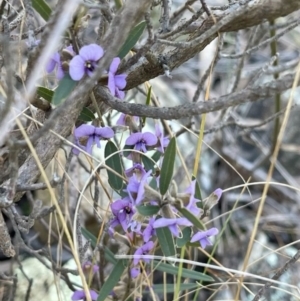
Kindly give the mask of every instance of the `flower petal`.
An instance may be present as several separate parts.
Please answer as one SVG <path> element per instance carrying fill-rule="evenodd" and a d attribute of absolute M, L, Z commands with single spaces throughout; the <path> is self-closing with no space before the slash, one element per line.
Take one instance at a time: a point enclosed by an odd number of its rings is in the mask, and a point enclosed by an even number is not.
<path fill-rule="evenodd" d="M 146 132 L 142 134 L 142 138 L 145 142 L 146 145 L 151 146 L 156 144 L 157 142 L 157 137 L 153 134 L 150 132 Z"/>
<path fill-rule="evenodd" d="M 69 68 L 69 72 L 70 76 L 73 80 L 77 81 L 81 80 L 85 73 L 85 62 L 83 58 L 79 55 L 77 55 L 70 61 Z"/>
<path fill-rule="evenodd" d="M 93 135 L 95 132 L 95 127 L 91 125 L 83 124 L 74 130 L 74 135 L 76 139 L 83 137 Z"/>
<path fill-rule="evenodd" d="M 127 75 L 125 74 L 118 74 L 120 75 L 116 75 L 114 76 L 115 80 L 115 85 L 120 89 L 124 89 L 126 86 L 126 82 L 127 84 L 126 79 Z"/>
<path fill-rule="evenodd" d="M 136 133 L 134 133 L 130 135 L 127 139 L 125 143 L 127 145 L 134 145 L 136 144 L 142 139 L 143 135 L 142 133 L 138 132 Z"/>
<path fill-rule="evenodd" d="M 92 61 L 96 62 L 97 61 L 102 57 L 104 53 L 103 48 L 96 44 L 89 44 L 91 45 L 84 46 L 80 49 L 79 54 L 84 61 Z"/>
<path fill-rule="evenodd" d="M 119 66 L 120 62 L 121 61 L 119 57 L 115 57 L 117 58 L 114 58 L 110 66 L 109 71 L 114 74 L 116 73 Z"/>
<path fill-rule="evenodd" d="M 85 294 L 84 290 L 76 290 L 73 294 L 71 298 L 71 300 L 75 301 L 78 300 L 83 300 L 85 298 Z"/>
<path fill-rule="evenodd" d="M 157 228 L 164 227 L 172 225 L 176 223 L 176 218 L 161 218 L 156 220 L 155 220 L 153 224 L 153 228 Z"/>
<path fill-rule="evenodd" d="M 116 97 L 122 100 L 125 98 L 125 92 L 120 90 L 117 88 L 116 87 L 116 92 L 115 97 Z"/>
<path fill-rule="evenodd" d="M 98 299 L 98 295 L 99 296 L 94 290 L 90 290 L 90 294 L 91 298 L 93 301 Z"/>
<path fill-rule="evenodd" d="M 109 127 L 97 127 L 95 130 L 95 134 L 99 136 L 100 138 L 104 138 L 108 139 L 113 137 L 114 135 L 114 131 Z"/>
<path fill-rule="evenodd" d="M 108 81 L 108 87 L 110 91 L 110 93 L 114 96 L 115 96 L 115 92 L 116 88 L 115 83 L 115 79 L 114 74 L 113 74 L 109 72 Z"/>

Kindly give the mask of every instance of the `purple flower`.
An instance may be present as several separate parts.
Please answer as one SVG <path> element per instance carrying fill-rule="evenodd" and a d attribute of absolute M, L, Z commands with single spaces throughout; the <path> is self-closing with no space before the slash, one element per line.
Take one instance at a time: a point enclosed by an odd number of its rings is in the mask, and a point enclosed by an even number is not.
<path fill-rule="evenodd" d="M 164 137 L 164 136 L 159 124 L 157 122 L 155 125 L 155 130 L 156 136 L 158 139 L 159 147 L 158 145 L 157 150 L 161 152 L 162 153 L 164 153 L 164 150 L 168 145 L 170 141 L 171 140 L 167 137 Z"/>
<path fill-rule="evenodd" d="M 138 179 L 136 175 L 134 174 L 129 180 L 127 187 L 127 191 L 133 203 L 134 201 L 135 205 L 139 205 L 142 201 L 143 200 L 145 191 L 144 186 L 147 182 L 147 178 L 148 178 L 152 171 L 153 170 L 149 170 L 148 172 L 143 175 L 140 181 L 138 181 Z"/>
<path fill-rule="evenodd" d="M 75 301 L 78 300 L 86 300 L 86 295 L 84 291 L 85 290 L 76 290 L 73 294 L 71 298 L 71 300 Z M 89 290 L 91 299 L 93 300 L 97 300 L 98 296 L 98 294 L 93 290 Z"/>
<path fill-rule="evenodd" d="M 134 163 L 133 165 L 134 166 L 125 170 L 125 174 L 128 178 L 133 176 L 133 174 L 135 174 L 142 175 L 142 176 L 146 174 L 146 172 L 142 165 L 138 163 Z"/>
<path fill-rule="evenodd" d="M 111 222 L 111 226 L 114 227 L 120 224 L 125 232 L 126 231 L 130 222 L 135 211 L 133 208 L 131 200 L 127 197 L 123 198 L 125 199 L 117 200 L 110 205 L 112 212 L 115 217 Z"/>
<path fill-rule="evenodd" d="M 69 71 L 70 75 L 73 80 L 78 81 L 83 78 L 83 77 L 86 73 L 89 76 L 91 76 L 97 65 L 97 63 L 104 53 L 103 48 L 96 44 L 89 44 L 91 45 L 84 46 L 80 49 L 79 54 L 74 57 L 70 62 L 69 67 Z"/>
<path fill-rule="evenodd" d="M 134 133 L 130 135 L 127 139 L 125 143 L 127 145 L 134 145 L 134 149 L 141 151 L 145 153 L 147 152 L 147 146 L 152 146 L 156 144 L 157 143 L 157 139 L 155 135 L 149 132 L 144 132 L 146 133 L 137 132 L 139 133 Z"/>
<path fill-rule="evenodd" d="M 139 121 L 139 117 L 137 116 L 133 116 L 122 113 L 121 113 L 119 118 L 116 123 L 118 125 L 128 126 L 133 122 L 137 123 Z"/>
<path fill-rule="evenodd" d="M 133 267 L 130 271 L 131 276 L 133 279 L 137 277 L 141 272 L 141 271 L 140 267 Z"/>
<path fill-rule="evenodd" d="M 201 209 L 197 207 L 197 202 L 200 202 L 200 200 L 195 198 L 194 195 L 195 194 L 196 180 L 193 180 L 188 188 L 187 187 L 186 193 L 190 194 L 189 202 L 186 208 L 188 210 L 196 216 L 198 216 L 200 213 Z"/>
<path fill-rule="evenodd" d="M 58 80 L 62 79 L 64 77 L 65 73 L 62 67 L 61 59 L 60 58 L 60 54 L 57 52 L 53 54 L 48 63 L 46 67 L 46 69 L 47 73 L 51 73 L 56 67 L 56 76 Z M 75 55 L 75 53 L 72 46 L 69 46 L 65 48 L 71 55 Z"/>
<path fill-rule="evenodd" d="M 164 227 L 168 227 L 173 235 L 176 237 L 179 237 L 180 232 L 179 231 L 179 226 L 192 226 L 192 223 L 185 218 L 161 218 L 154 221 L 153 226 L 154 229 Z"/>
<path fill-rule="evenodd" d="M 142 235 L 143 237 L 144 242 L 148 242 L 152 237 L 154 234 L 155 236 L 155 231 L 153 227 L 153 224 L 155 220 L 155 218 L 152 218 L 150 219 L 148 224 L 144 230 Z"/>
<path fill-rule="evenodd" d="M 218 230 L 217 228 L 211 228 L 211 229 L 204 231 L 200 231 L 193 235 L 191 239 L 191 243 L 198 241 L 203 249 L 208 245 L 212 245 L 212 244 L 208 238 L 208 237 L 212 236 L 217 235 L 219 231 Z"/>
<path fill-rule="evenodd" d="M 131 231 L 136 233 L 141 234 L 141 230 L 142 224 L 138 221 L 134 219 L 133 219 L 128 223 L 128 227 L 126 228 L 130 228 Z"/>
<path fill-rule="evenodd" d="M 93 265 L 92 262 L 88 261 L 87 261 L 82 264 L 82 268 L 84 271 L 88 271 L 89 272 L 92 268 L 93 273 L 95 273 L 99 271 L 99 266 L 97 265 Z"/>
<path fill-rule="evenodd" d="M 143 260 L 147 263 L 151 262 L 150 261 L 150 259 L 146 259 L 141 256 L 141 255 L 145 255 L 149 254 L 149 252 L 153 249 L 154 245 L 155 244 L 151 241 L 146 242 L 144 245 L 140 247 L 135 251 L 134 256 L 133 264 L 136 265 L 138 264 L 139 260 Z"/>
<path fill-rule="evenodd" d="M 57 52 L 53 54 L 48 63 L 46 67 L 46 69 L 47 73 L 51 73 L 56 67 L 56 76 L 59 80 L 63 78 L 65 73 L 64 72 L 62 68 L 60 57 L 60 54 Z"/>
<path fill-rule="evenodd" d="M 114 135 L 114 131 L 109 127 L 96 127 L 92 125 L 82 124 L 84 125 L 82 125 L 75 129 L 74 133 L 75 139 L 76 144 L 81 148 L 86 149 L 86 150 L 90 155 L 92 152 L 92 147 L 94 143 L 96 144 L 99 149 L 101 147 L 100 143 L 100 139 L 105 138 L 103 139 L 108 139 L 113 137 Z M 88 141 L 87 142 L 86 147 L 82 146 L 79 142 L 79 138 L 83 138 L 81 137 L 88 137 Z M 78 153 L 79 155 L 79 150 L 73 148 L 73 153 L 77 155 Z"/>
<path fill-rule="evenodd" d="M 116 75 L 117 70 L 120 63 L 120 58 L 116 57 L 117 58 L 114 58 L 110 66 L 108 76 L 108 87 L 112 95 L 120 99 L 124 99 L 125 95 L 125 91 L 120 91 L 120 89 L 124 89 L 126 85 L 126 79 L 127 75 L 126 74 L 122 74 Z"/>
<path fill-rule="evenodd" d="M 219 201 L 222 195 L 223 191 L 221 188 L 217 188 L 214 192 L 214 194 L 215 194 L 217 198 L 217 203 Z"/>

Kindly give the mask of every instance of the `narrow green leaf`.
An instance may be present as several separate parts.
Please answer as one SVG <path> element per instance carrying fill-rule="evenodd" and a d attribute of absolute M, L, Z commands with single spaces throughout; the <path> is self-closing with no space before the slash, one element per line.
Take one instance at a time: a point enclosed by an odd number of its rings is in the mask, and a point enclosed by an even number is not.
<path fill-rule="evenodd" d="M 58 105 L 62 103 L 73 90 L 77 83 L 77 81 L 73 81 L 69 75 L 70 74 L 66 74 L 63 79 L 61 79 L 57 88 L 55 89 L 53 97 L 52 102 L 54 105 Z"/>
<path fill-rule="evenodd" d="M 104 301 L 106 298 L 110 293 L 118 282 L 123 273 L 127 266 L 126 264 L 126 260 L 123 259 L 119 260 L 113 269 L 110 273 L 109 277 L 107 278 L 100 291 L 98 296 L 97 301 Z"/>
<path fill-rule="evenodd" d="M 112 154 L 114 154 L 114 155 L 107 159 L 106 162 L 107 166 L 108 166 L 120 175 L 124 174 L 123 173 L 123 170 L 121 160 L 119 153 L 115 153 L 119 151 L 118 150 L 114 143 L 112 141 L 108 141 L 105 148 L 105 158 L 106 158 Z M 111 187 L 116 190 L 121 190 L 123 186 L 123 181 L 121 177 L 112 172 L 108 170 L 107 171 L 108 177 L 108 181 Z"/>
<path fill-rule="evenodd" d="M 81 228 L 81 232 L 82 234 L 86 239 L 91 241 L 91 244 L 93 248 L 95 248 L 97 243 L 97 238 L 90 232 L 86 229 L 82 227 Z"/>
<path fill-rule="evenodd" d="M 49 21 L 48 20 L 51 14 L 51 9 L 48 5 L 44 0 L 32 0 L 32 6 L 41 16 L 45 21 Z"/>
<path fill-rule="evenodd" d="M 37 92 L 38 96 L 42 97 L 46 100 L 51 103 L 54 93 L 54 91 L 41 86 L 38 86 L 37 88 Z"/>
<path fill-rule="evenodd" d="M 176 253 L 173 237 L 168 227 L 163 227 L 161 228 L 157 228 L 156 230 L 156 234 L 158 238 L 160 247 L 161 247 L 162 251 L 165 256 L 174 256 Z"/>
<path fill-rule="evenodd" d="M 190 221 L 193 225 L 199 229 L 204 230 L 206 230 L 205 227 L 199 218 L 198 218 L 193 214 L 185 208 L 181 207 L 175 205 L 179 212 Z"/>
<path fill-rule="evenodd" d="M 181 248 L 182 247 L 186 245 L 186 243 L 190 241 L 191 236 L 191 232 L 192 232 L 190 227 L 187 227 L 182 230 L 182 237 L 176 239 L 176 243 L 177 247 Z"/>
<path fill-rule="evenodd" d="M 87 122 L 93 121 L 95 118 L 94 114 L 89 108 L 85 107 L 81 112 L 78 118 L 79 120 Z"/>
<path fill-rule="evenodd" d="M 151 87 L 150 85 L 150 89 L 149 87 L 146 100 L 146 106 L 149 106 L 151 98 L 152 85 Z M 143 124 L 147 123 L 146 122 L 146 117 L 143 117 Z"/>
<path fill-rule="evenodd" d="M 168 293 L 173 293 L 175 288 L 175 284 L 156 284 L 152 286 L 152 287 L 155 293 L 159 294 Z M 200 287 L 199 286 L 197 283 L 181 283 L 180 286 L 179 291 L 189 290 L 193 290 Z M 144 289 L 143 293 L 145 294 L 149 294 L 149 291 L 145 291 Z"/>
<path fill-rule="evenodd" d="M 136 208 L 141 215 L 146 216 L 152 216 L 156 214 L 157 214 L 160 209 L 160 207 L 158 206 L 148 205 L 144 205 L 146 206 L 137 206 Z"/>
<path fill-rule="evenodd" d="M 147 171 L 151 170 L 154 171 L 154 167 L 161 156 L 161 153 L 158 151 L 156 151 L 152 156 L 150 159 L 147 155 L 143 155 L 142 157 L 142 161 L 145 169 Z"/>
<path fill-rule="evenodd" d="M 171 138 L 170 142 L 164 154 L 164 157 L 161 169 L 160 180 L 159 179 L 160 193 L 163 195 L 167 192 L 168 188 L 173 176 L 174 165 L 175 161 L 176 151 L 176 138 L 174 137 L 172 138 Z"/>
<path fill-rule="evenodd" d="M 204 281 L 209 282 L 214 282 L 214 279 L 211 277 L 200 272 L 194 270 L 183 268 L 182 269 L 182 275 L 181 273 L 182 278 L 187 278 Z M 156 270 L 157 270 L 168 273 L 169 274 L 178 275 L 179 267 L 177 266 L 173 266 L 167 263 L 160 262 L 156 261 L 153 262 L 153 263 Z"/>
<path fill-rule="evenodd" d="M 143 32 L 146 26 L 146 22 L 144 21 L 142 21 L 133 28 L 130 32 L 128 37 L 119 52 L 118 57 L 122 58 L 120 59 L 124 58 L 135 45 L 139 39 Z"/>
<path fill-rule="evenodd" d="M 200 200 L 202 200 L 202 198 L 200 186 L 198 180 L 196 180 L 195 193 L 195 198 L 196 198 Z M 193 176 L 192 179 L 193 180 L 196 178 Z"/>

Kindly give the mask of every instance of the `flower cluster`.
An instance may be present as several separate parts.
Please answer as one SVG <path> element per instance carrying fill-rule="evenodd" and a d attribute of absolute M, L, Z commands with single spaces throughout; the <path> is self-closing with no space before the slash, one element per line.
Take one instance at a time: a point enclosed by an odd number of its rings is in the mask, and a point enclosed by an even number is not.
<path fill-rule="evenodd" d="M 102 47 L 96 44 L 91 44 L 82 47 L 79 51 L 78 56 L 74 51 L 72 46 L 69 46 L 62 51 L 67 52 L 71 58 L 71 59 L 68 65 L 68 71 L 71 78 L 75 81 L 79 81 L 86 75 L 91 77 L 96 68 L 99 61 L 104 55 L 104 51 Z M 124 99 L 125 95 L 124 91 L 122 91 L 126 85 L 126 74 L 116 74 L 121 61 L 120 58 L 116 57 L 113 60 L 109 68 L 108 73 L 108 87 L 112 95 L 120 99 Z M 56 52 L 51 58 L 46 67 L 46 71 L 50 73 L 56 69 L 56 76 L 58 80 L 63 78 L 67 72 L 64 67 L 62 61 L 60 53 Z"/>
<path fill-rule="evenodd" d="M 131 167 L 124 171 L 125 180 L 122 191 L 118 191 L 121 197 L 113 201 L 110 206 L 112 216 L 108 225 L 108 232 L 110 236 L 115 237 L 123 236 L 129 243 L 134 253 L 132 264 L 130 271 L 132 278 L 136 278 L 142 273 L 147 272 L 147 265 L 150 261 L 149 257 L 144 256 L 153 254 L 156 246 L 157 236 L 161 228 L 168 229 L 175 239 L 182 238 L 184 228 L 190 228 L 188 240 L 190 244 L 195 244 L 203 248 L 212 244 L 209 238 L 218 234 L 218 228 L 203 229 L 199 230 L 183 213 L 181 208 L 198 218 L 205 215 L 220 198 L 222 193 L 221 189 L 215 189 L 213 201 L 202 201 L 196 198 L 196 180 L 192 181 L 188 188 L 182 193 L 177 193 L 177 189 L 170 190 L 163 197 L 159 192 L 159 173 L 154 173 L 151 167 L 144 164 L 143 157 L 148 152 L 154 150 L 160 159 L 167 155 L 165 151 L 170 142 L 169 137 L 165 137 L 160 126 L 156 122 L 154 133 L 141 131 L 142 124 L 137 125 L 138 117 L 121 114 L 117 124 L 127 126 L 131 133 L 125 142 L 123 157 L 132 161 Z M 81 48 L 76 55 L 71 46 L 63 50 L 71 56 L 67 69 L 59 53 L 54 54 L 47 67 L 47 71 L 52 72 L 55 68 L 58 80 L 63 78 L 67 72 L 74 81 L 79 81 L 85 76 L 92 76 L 99 62 L 104 55 L 104 51 L 99 45 L 91 44 Z M 76 156 L 82 151 L 92 154 L 93 145 L 101 148 L 101 141 L 113 138 L 116 132 L 110 127 L 99 127 L 89 124 L 82 124 L 74 130 L 74 138 L 75 146 L 72 150 Z M 124 89 L 126 85 L 126 75 L 116 73 L 121 62 L 120 58 L 114 58 L 107 72 L 107 86 L 112 95 L 123 100 L 125 96 Z M 85 291 L 77 289 L 72 296 L 72 300 L 86 299 Z M 93 266 L 91 262 L 86 262 L 83 266 L 83 270 L 89 270 L 92 274 L 97 272 L 99 267 Z M 90 294 L 91 300 L 97 300 L 98 294 L 91 288 Z M 151 208 L 151 214 L 143 214 L 144 208 Z M 158 166 L 164 161 L 156 160 Z"/>

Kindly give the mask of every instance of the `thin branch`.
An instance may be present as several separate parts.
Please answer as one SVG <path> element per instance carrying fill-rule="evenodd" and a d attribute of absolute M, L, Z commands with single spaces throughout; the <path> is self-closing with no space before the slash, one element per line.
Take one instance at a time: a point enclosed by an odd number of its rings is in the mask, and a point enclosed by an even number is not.
<path fill-rule="evenodd" d="M 280 79 L 276 81 L 272 81 L 260 86 L 254 86 L 248 87 L 244 90 L 227 95 L 222 96 L 217 99 L 211 99 L 205 102 L 191 103 L 186 103 L 186 104 L 173 107 L 168 107 L 158 108 L 137 104 L 132 104 L 119 101 L 119 99 L 113 97 L 106 88 L 102 87 L 95 88 L 95 94 L 99 101 L 104 101 L 106 105 L 120 112 L 134 116 L 148 117 L 157 119 L 159 118 L 168 120 L 175 119 L 179 119 L 185 117 L 189 117 L 219 110 L 249 102 L 257 101 L 263 99 L 273 96 L 277 93 L 284 91 L 292 87 L 295 75 L 291 73 L 284 76 Z"/>
<path fill-rule="evenodd" d="M 271 279 L 273 280 L 277 280 L 282 275 L 294 264 L 297 262 L 300 257 L 300 249 L 298 249 L 298 250 L 294 256 L 289 260 L 285 263 L 285 265 L 278 270 Z M 258 292 L 252 300 L 253 301 L 258 301 L 266 292 L 270 287 L 272 284 L 272 282 L 267 282 Z"/>

